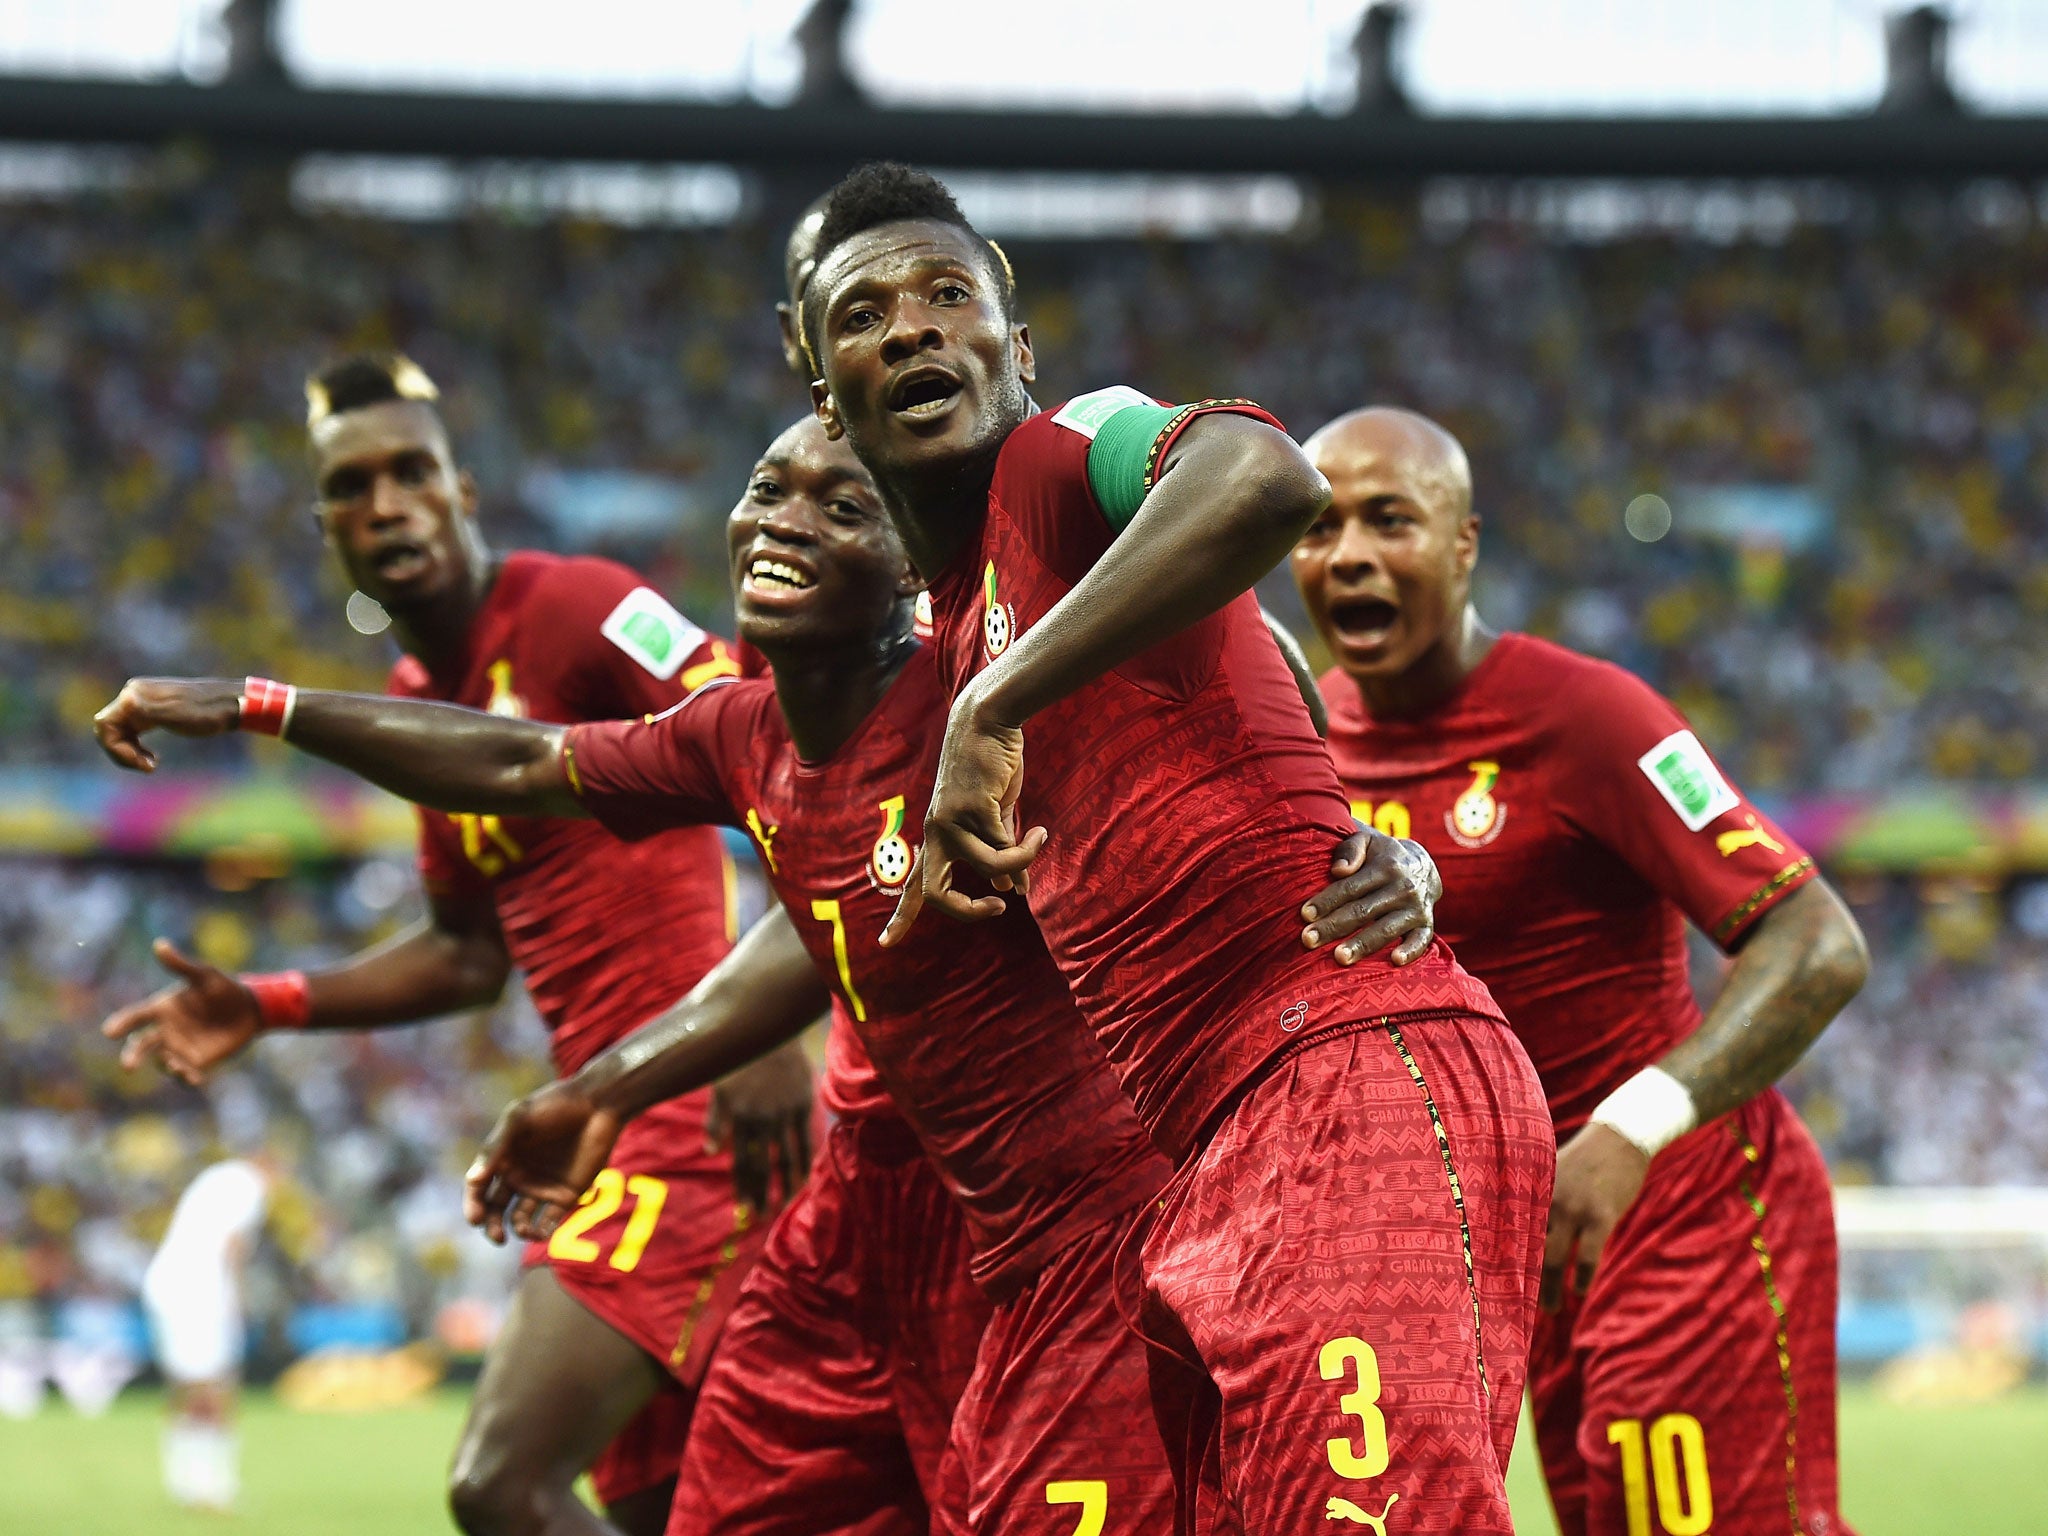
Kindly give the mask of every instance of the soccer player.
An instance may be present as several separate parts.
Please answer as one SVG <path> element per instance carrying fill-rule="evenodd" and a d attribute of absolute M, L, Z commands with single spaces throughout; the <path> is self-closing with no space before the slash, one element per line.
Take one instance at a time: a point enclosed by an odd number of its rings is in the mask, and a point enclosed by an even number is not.
<path fill-rule="evenodd" d="M 1149 1429 L 1150 1386 L 1143 1349 L 1116 1308 L 1111 1264 L 1126 1227 L 1167 1175 L 1022 909 L 1007 913 L 963 946 L 942 935 L 884 952 L 875 941 L 913 862 L 904 811 L 928 790 L 943 717 L 932 655 L 912 633 L 917 579 L 860 463 L 809 417 L 769 448 L 730 523 L 740 634 L 772 662 L 775 680 L 718 683 L 657 718 L 570 729 L 348 695 L 299 694 L 292 739 L 412 797 L 479 813 L 593 815 L 630 836 L 712 818 L 748 828 L 808 955 L 796 969 L 829 979 L 975 1233 L 975 1275 L 998 1303 L 955 1426 L 944 1507 L 969 1529 L 997 1531 L 1042 1524 L 1048 1503 L 1075 1503 L 1083 1525 L 1133 1532 L 1157 1528 L 1172 1500 L 1165 1452 Z M 710 1022 L 712 1007 L 788 994 L 787 978 L 773 973 L 733 983 L 731 961 L 699 987 L 712 1003 L 682 1008 L 509 1113 L 472 1179 L 477 1213 L 491 1231 L 534 1227 L 536 1200 L 570 1206 L 629 1114 L 743 1061 L 775 1037 L 756 1022 Z M 109 746 L 126 753 L 141 728 L 227 729 L 233 685 L 148 683 Z M 752 1006 L 787 1033 L 815 1012 L 817 997 L 793 1007 Z M 688 1476 L 672 1529 L 698 1528 Z M 744 1462 L 714 1470 L 728 1481 L 760 1473 Z"/>
<path fill-rule="evenodd" d="M 914 942 L 921 905 L 975 919 L 1000 904 L 969 881 L 1023 896 L 1153 1138 L 1181 1164 L 1132 1256 L 1158 1368 L 1181 1480 L 1181 1529 L 1303 1530 L 1331 1518 L 1418 1531 L 1509 1531 L 1504 1477 L 1535 1294 L 1555 1146 L 1535 1074 L 1488 994 L 1438 945 L 1405 969 L 1378 955 L 1344 965 L 1310 951 L 1274 895 L 1317 885 L 1351 816 L 1330 762 L 1248 591 L 1325 507 L 1329 490 L 1273 419 L 1244 401 L 1172 409 L 1119 385 L 1040 413 L 1027 393 L 1034 362 L 1007 265 L 930 176 L 886 164 L 857 169 L 829 197 L 802 317 L 817 413 L 868 465 L 932 595 L 939 659 L 952 705 L 919 860 L 884 942 Z"/>
<path fill-rule="evenodd" d="M 731 945 L 730 867 L 714 831 L 694 828 L 631 846 L 586 825 L 422 813 L 419 851 L 431 915 L 398 939 L 319 972 L 231 978 L 158 940 L 158 957 L 179 983 L 106 1021 L 132 1066 L 153 1053 L 193 1080 L 267 1029 L 357 1029 L 411 1023 L 492 1002 L 516 963 L 552 1036 L 556 1067 L 565 1074 L 688 990 Z M 470 1533 L 658 1530 L 665 1518 L 688 1409 L 676 1383 L 694 1383 L 759 1234 L 754 1202 L 736 1202 L 731 1159 L 707 1150 L 707 1095 L 674 1101 L 635 1124 L 587 1204 L 526 1271 L 480 1380 L 450 1479 L 456 1519 Z M 707 680 L 736 671 L 728 652 L 626 569 L 604 561 L 489 550 L 478 522 L 474 481 L 456 463 L 430 380 L 410 361 L 364 357 L 337 363 L 309 383 L 309 429 L 320 526 L 352 583 L 389 610 L 403 652 L 389 683 L 398 697 L 458 700 L 501 716 L 573 721 L 661 711 Z M 782 1057 L 754 1080 L 785 1113 L 784 1174 L 800 1176 L 808 1155 L 795 1145 L 808 1118 L 808 1070 Z M 238 724 L 279 736 L 291 723 L 286 689 L 250 685 Z M 574 1496 L 573 1481 L 588 1466 L 613 1517 L 608 1527 Z"/>
<path fill-rule="evenodd" d="M 1464 451 L 1440 425 L 1404 411 L 1373 408 L 1338 418 L 1306 445 L 1335 497 L 1291 557 L 1303 599 L 1337 666 L 1326 676 L 1334 753 L 1359 817 L 1425 841 L 1446 872 L 1441 930 L 1501 1002 L 1536 1062 L 1561 1142 L 1531 1376 L 1539 1449 L 1566 1536 L 1643 1536 L 1655 1529 L 1761 1536 L 1841 1531 L 1835 1456 L 1836 1251 L 1829 1184 L 1817 1148 L 1774 1084 L 1862 984 L 1868 962 L 1856 923 L 1806 855 L 1729 781 L 1669 703 L 1624 671 L 1525 635 L 1488 630 L 1470 601 L 1480 528 Z M 1687 917 L 1736 958 L 1704 1019 L 1687 982 Z"/>
<path fill-rule="evenodd" d="M 181 1506 L 224 1512 L 233 1510 L 239 1494 L 239 1458 L 233 1418 L 244 1343 L 240 1274 L 268 1207 L 275 1172 L 266 1159 L 230 1158 L 205 1167 L 180 1196 L 163 1237 L 144 1274 L 143 1293 L 153 1352 L 166 1381 L 169 1418 L 162 1445 L 162 1474 L 166 1493 Z"/>

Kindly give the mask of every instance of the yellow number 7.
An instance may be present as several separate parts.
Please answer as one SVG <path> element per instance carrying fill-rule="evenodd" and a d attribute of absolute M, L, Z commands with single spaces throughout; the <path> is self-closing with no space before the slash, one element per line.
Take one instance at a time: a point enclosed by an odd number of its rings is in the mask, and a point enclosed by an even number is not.
<path fill-rule="evenodd" d="M 814 899 L 811 905 L 812 917 L 831 924 L 833 952 L 840 980 L 856 1021 L 866 1022 L 866 1015 L 864 1005 L 855 987 L 850 971 L 847 942 L 840 904 L 836 899 Z"/>
<path fill-rule="evenodd" d="M 1050 1505 L 1077 1504 L 1081 1506 L 1080 1518 L 1072 1536 L 1101 1536 L 1106 1520 L 1107 1482 L 1099 1480 L 1052 1481 L 1046 1485 L 1046 1502 Z"/>

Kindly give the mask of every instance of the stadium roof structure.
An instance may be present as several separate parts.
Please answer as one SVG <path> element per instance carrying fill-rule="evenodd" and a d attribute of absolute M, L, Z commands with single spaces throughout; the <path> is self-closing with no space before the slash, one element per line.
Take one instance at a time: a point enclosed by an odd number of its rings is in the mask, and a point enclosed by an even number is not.
<path fill-rule="evenodd" d="M 766 170 L 836 169 L 862 158 L 895 158 L 985 169 L 1297 174 L 1337 180 L 1403 181 L 1443 175 L 1841 177 L 1889 181 L 2048 176 L 2048 117 L 1915 112 L 1799 117 L 1512 118 L 1365 114 L 1128 114 L 880 108 L 858 103 L 768 105 L 308 89 L 272 82 L 197 84 L 15 77 L 0 79 L 0 139 L 138 145 L 199 139 L 221 149 L 286 156 L 318 152 L 649 162 L 720 162 Z"/>

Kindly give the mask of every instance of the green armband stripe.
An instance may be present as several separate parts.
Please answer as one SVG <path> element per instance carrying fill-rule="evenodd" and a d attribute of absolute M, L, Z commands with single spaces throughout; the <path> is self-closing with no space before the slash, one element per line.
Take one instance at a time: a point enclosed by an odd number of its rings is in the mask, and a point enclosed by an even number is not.
<path fill-rule="evenodd" d="M 1091 489 L 1111 529 L 1121 532 L 1136 514 L 1150 486 L 1154 447 L 1178 412 L 1168 405 L 1128 405 L 1104 421 L 1096 432 L 1087 455 L 1087 473 Z"/>

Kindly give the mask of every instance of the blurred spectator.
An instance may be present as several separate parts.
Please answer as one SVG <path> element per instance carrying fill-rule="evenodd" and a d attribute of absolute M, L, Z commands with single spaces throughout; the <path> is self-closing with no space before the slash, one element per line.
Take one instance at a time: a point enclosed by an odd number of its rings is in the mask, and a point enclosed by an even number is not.
<path fill-rule="evenodd" d="M 1121 379 L 1170 396 L 1252 394 L 1302 431 L 1371 399 L 1405 403 L 1446 420 L 1472 448 L 1488 546 L 1482 597 L 1491 616 L 1621 660 L 1672 696 L 1753 790 L 1866 790 L 1906 778 L 2020 781 L 2048 764 L 2048 652 L 2028 641 L 2048 616 L 2048 237 L 2022 202 L 2018 224 L 1992 230 L 1954 210 L 1871 204 L 1855 217 L 1744 245 L 1643 237 L 1570 245 L 1485 219 L 1437 233 L 1410 209 L 1330 199 L 1312 237 L 1191 243 L 1016 243 L 1026 307 L 1043 358 L 1043 400 Z M 767 310 L 779 281 L 780 232 L 752 222 L 713 232 L 630 231 L 587 224 L 403 224 L 292 214 L 219 181 L 155 176 L 129 192 L 0 212 L 0 736 L 5 761 L 84 760 L 88 713 L 130 672 L 273 673 L 312 683 L 374 684 L 389 643 L 351 635 L 307 509 L 298 387 L 309 366 L 342 347 L 402 345 L 442 381 L 460 451 L 479 473 L 498 543 L 581 541 L 639 560 L 693 613 L 714 620 L 727 610 L 719 525 L 756 450 L 805 403 L 782 369 Z M 1646 492 L 1671 504 L 1671 536 L 1641 543 L 1624 531 L 1623 508 Z"/>

